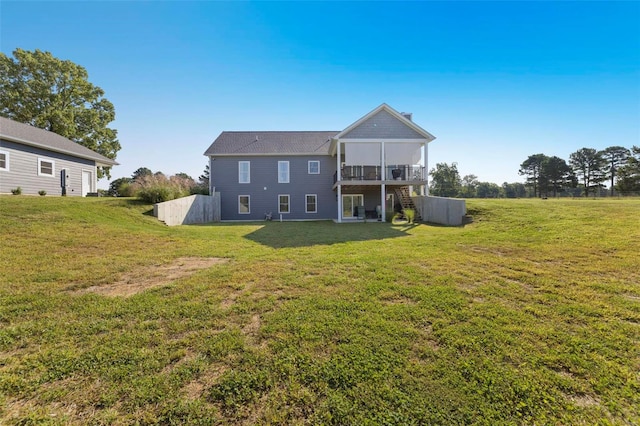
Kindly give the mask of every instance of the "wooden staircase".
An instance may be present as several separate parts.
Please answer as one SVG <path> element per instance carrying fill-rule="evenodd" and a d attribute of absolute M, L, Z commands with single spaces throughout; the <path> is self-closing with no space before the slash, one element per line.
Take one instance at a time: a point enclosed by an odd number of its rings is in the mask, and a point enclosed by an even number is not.
<path fill-rule="evenodd" d="M 397 199 L 401 204 L 403 209 L 411 209 L 415 211 L 415 221 L 417 222 L 421 221 L 420 213 L 416 207 L 411 197 L 408 186 L 402 186 L 394 190 Z"/>

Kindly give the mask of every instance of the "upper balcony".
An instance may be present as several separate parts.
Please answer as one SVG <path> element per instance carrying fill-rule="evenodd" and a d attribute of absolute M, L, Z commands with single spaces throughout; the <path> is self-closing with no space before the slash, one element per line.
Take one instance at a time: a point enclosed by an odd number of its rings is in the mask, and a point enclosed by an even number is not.
<path fill-rule="evenodd" d="M 364 184 L 369 182 L 375 184 L 375 181 L 382 182 L 383 178 L 382 167 L 373 165 L 343 165 L 340 170 L 340 181 L 347 183 L 360 183 Z M 385 167 L 384 174 L 384 182 L 391 181 L 401 183 L 423 183 L 427 179 L 425 167 L 417 165 L 393 165 Z M 334 185 L 337 181 L 337 172 L 334 175 Z"/>

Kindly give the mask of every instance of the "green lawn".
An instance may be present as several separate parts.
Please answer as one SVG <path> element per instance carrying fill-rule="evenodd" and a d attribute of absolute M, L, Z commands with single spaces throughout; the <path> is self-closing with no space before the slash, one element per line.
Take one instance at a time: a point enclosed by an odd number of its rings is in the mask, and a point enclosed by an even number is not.
<path fill-rule="evenodd" d="M 383 424 L 640 424 L 640 200 L 469 200 L 467 206 L 475 221 L 465 227 L 397 226 L 375 223 L 264 223 L 166 227 L 149 215 L 150 206 L 129 200 L 1 196 L 0 209 L 0 424 Z M 128 279 L 134 281 L 183 257 L 216 257 L 230 260 L 128 297 L 98 295 L 85 289 Z"/>

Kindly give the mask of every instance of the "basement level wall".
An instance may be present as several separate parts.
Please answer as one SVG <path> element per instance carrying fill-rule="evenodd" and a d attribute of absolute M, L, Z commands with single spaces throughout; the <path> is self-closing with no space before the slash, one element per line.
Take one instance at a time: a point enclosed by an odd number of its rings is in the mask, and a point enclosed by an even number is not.
<path fill-rule="evenodd" d="M 211 184 L 221 196 L 221 220 L 264 220 L 265 213 L 272 213 L 274 220 L 279 220 L 279 195 L 289 195 L 289 213 L 282 213 L 283 220 L 309 220 L 334 219 L 337 215 L 337 204 L 336 193 L 332 190 L 334 174 L 336 170 L 336 159 L 327 155 L 292 156 L 280 155 L 282 156 L 248 156 L 216 157 L 211 161 L 210 172 Z M 250 183 L 239 183 L 238 161 L 250 161 Z M 289 183 L 278 183 L 278 161 L 289 161 Z M 306 194 L 315 194 L 317 198 L 317 213 L 306 213 Z M 250 199 L 250 214 L 240 214 L 238 195 L 248 195 Z M 308 161 L 320 161 L 320 174 L 308 174 Z"/>

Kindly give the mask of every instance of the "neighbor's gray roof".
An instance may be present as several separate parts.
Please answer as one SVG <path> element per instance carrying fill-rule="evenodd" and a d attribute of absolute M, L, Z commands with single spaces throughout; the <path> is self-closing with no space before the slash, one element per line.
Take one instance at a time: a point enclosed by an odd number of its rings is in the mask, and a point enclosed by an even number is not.
<path fill-rule="evenodd" d="M 55 133 L 26 124 L 17 122 L 0 116 L 0 138 L 15 142 L 77 157 L 85 159 L 94 160 L 98 165 L 107 166 L 118 165 L 118 163 L 81 145 Z"/>
<path fill-rule="evenodd" d="M 204 156 L 229 155 L 244 155 L 303 154 L 329 154 L 330 138 L 336 135 L 340 131 L 223 131 L 205 152 Z"/>

